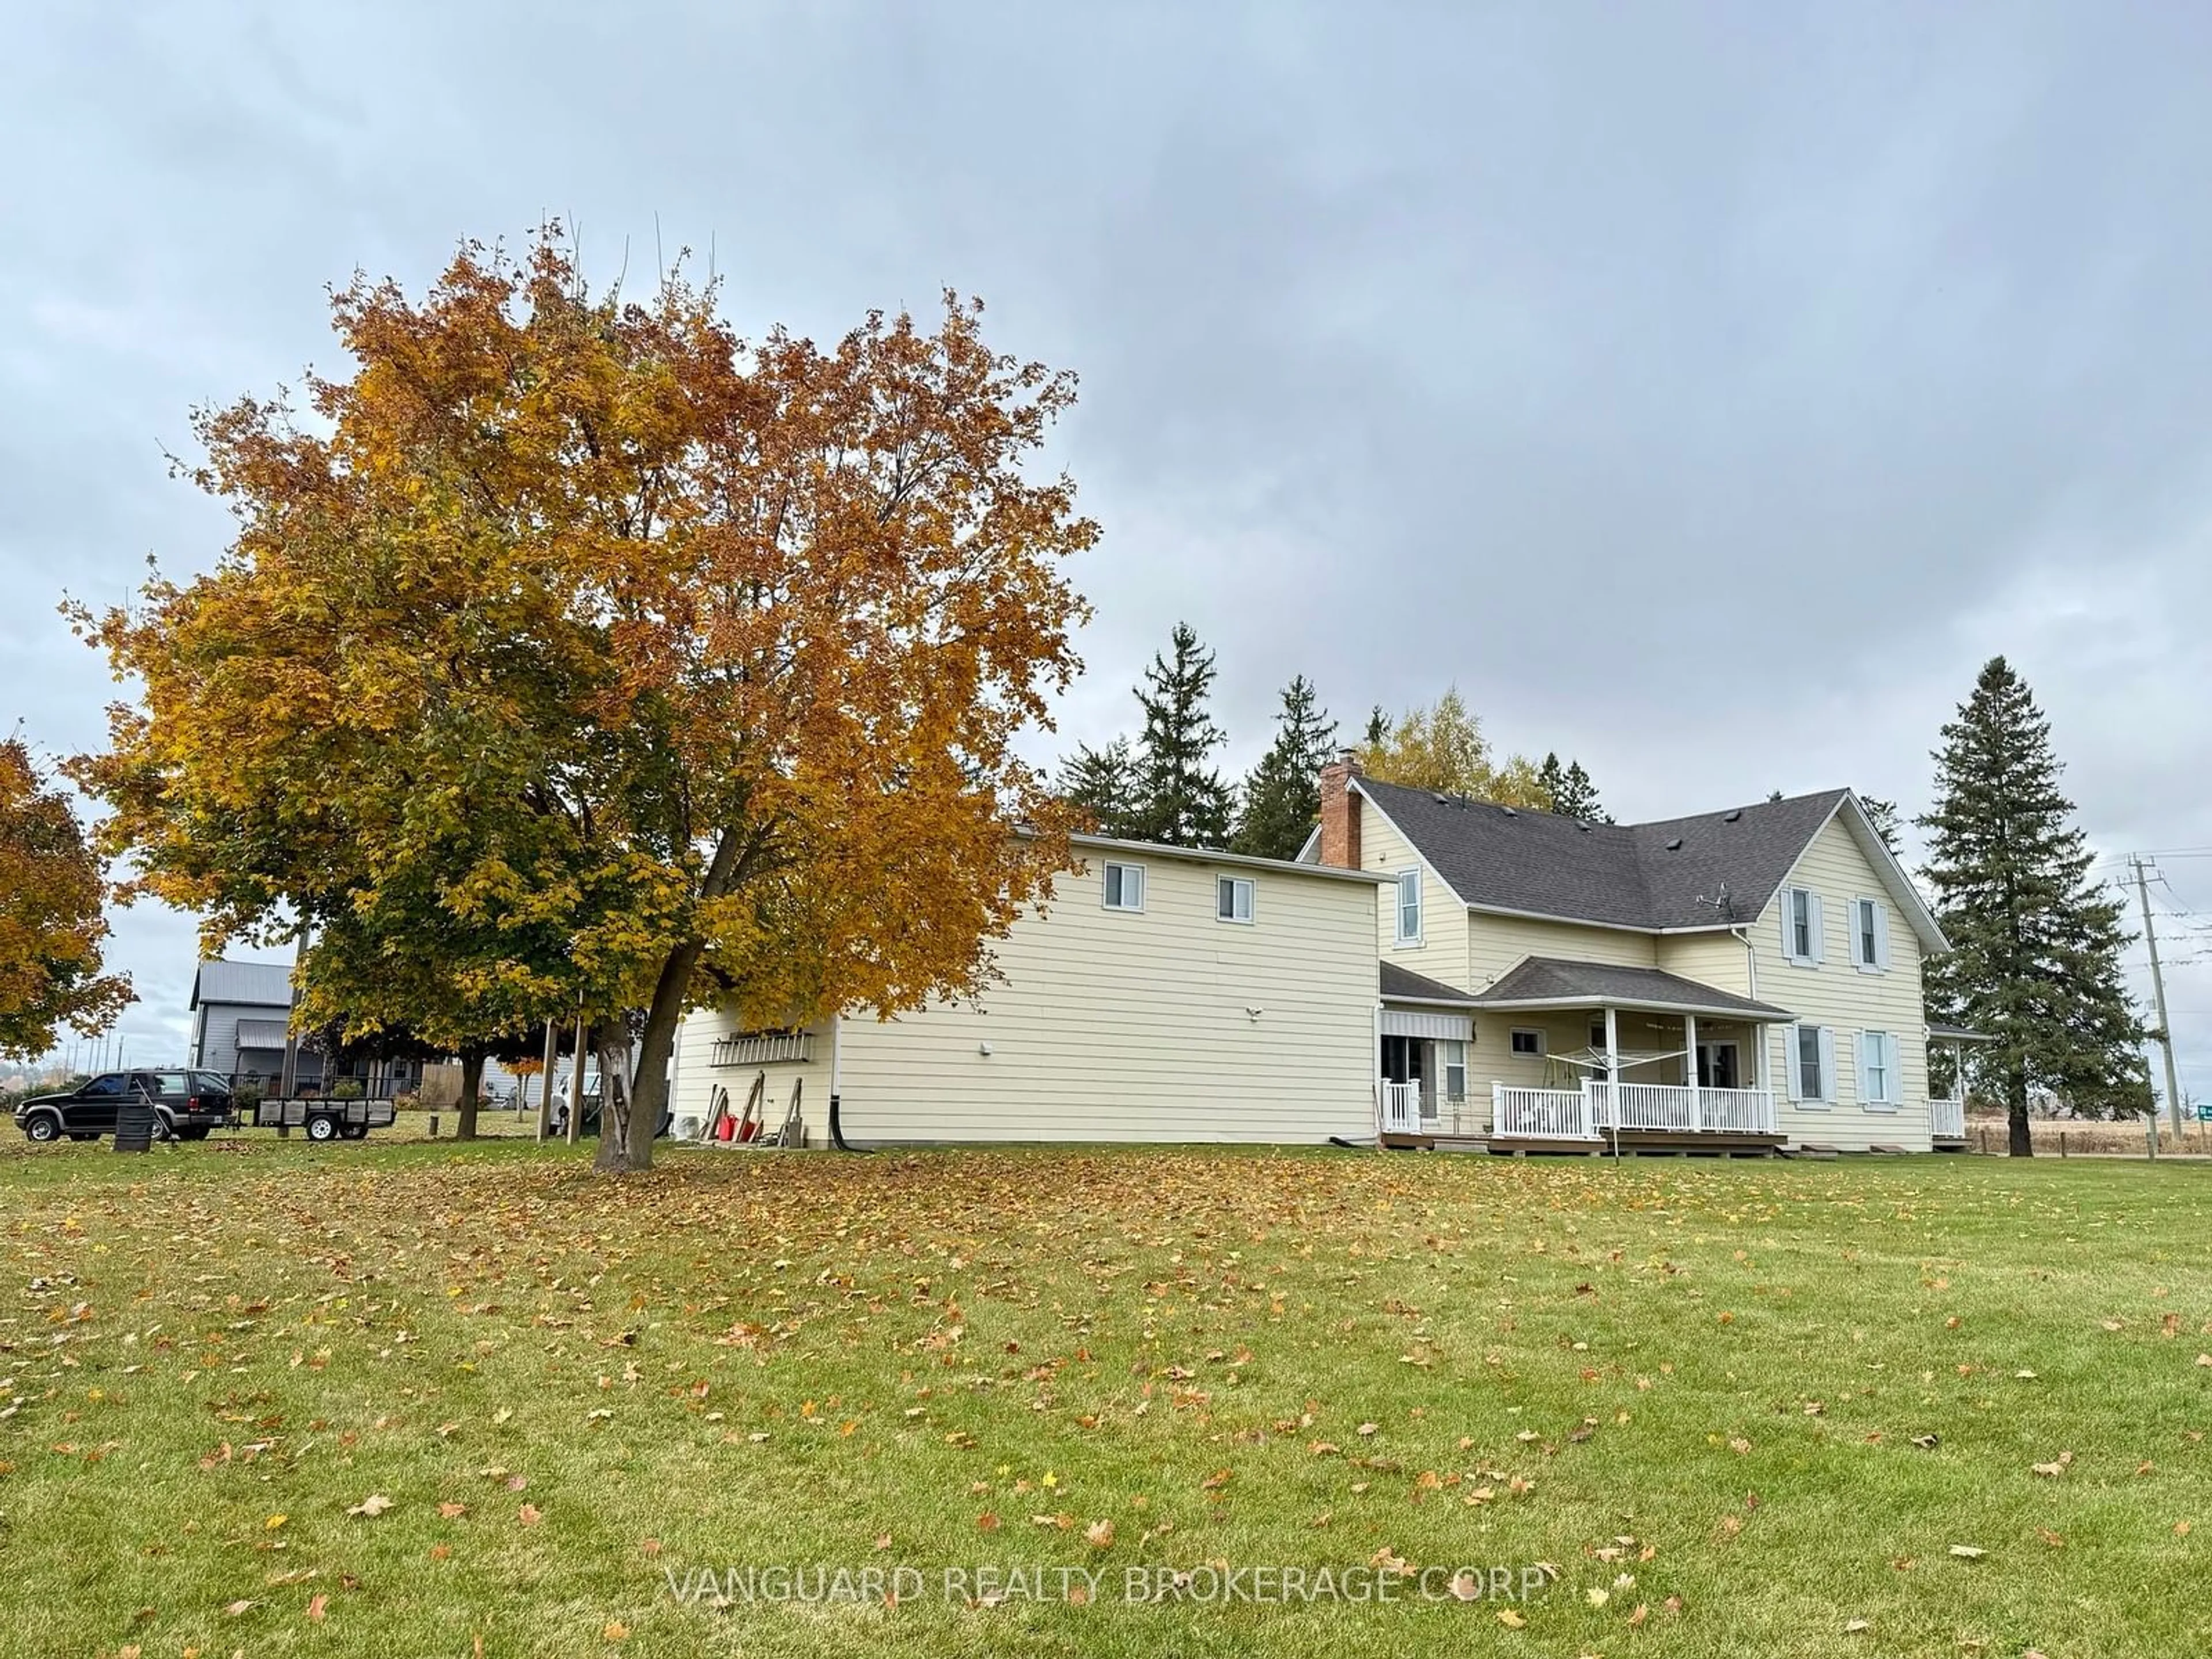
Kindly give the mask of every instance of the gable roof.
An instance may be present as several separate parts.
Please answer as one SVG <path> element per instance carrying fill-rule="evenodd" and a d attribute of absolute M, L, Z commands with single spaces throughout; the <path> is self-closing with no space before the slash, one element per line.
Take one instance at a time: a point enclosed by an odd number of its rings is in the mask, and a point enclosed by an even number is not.
<path fill-rule="evenodd" d="M 290 1009 L 293 999 L 290 965 L 280 963 L 259 963 L 216 959 L 199 962 L 188 1007 L 195 1010 L 204 1003 L 220 1003 Z"/>
<path fill-rule="evenodd" d="M 1647 932 L 1692 931 L 1745 925 L 1756 920 L 1820 830 L 1839 814 L 1927 950 L 1948 946 L 1935 921 L 1849 790 L 1838 789 L 1642 824 L 1605 825 L 1355 777 L 1351 786 L 1382 812 L 1468 907 Z"/>
<path fill-rule="evenodd" d="M 1664 970 L 1550 957 L 1528 957 L 1472 1001 L 1480 1006 L 1508 1008 L 1626 1004 L 1659 1010 L 1764 1021 L 1788 1020 L 1795 1017 L 1781 1008 L 1712 988 Z"/>

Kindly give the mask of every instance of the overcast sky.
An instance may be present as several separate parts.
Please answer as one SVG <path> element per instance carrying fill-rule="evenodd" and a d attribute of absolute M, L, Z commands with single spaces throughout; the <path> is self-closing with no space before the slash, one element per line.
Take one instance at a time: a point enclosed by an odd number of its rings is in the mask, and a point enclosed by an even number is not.
<path fill-rule="evenodd" d="M 2212 331 L 2206 330 L 2212 12 L 2198 7 L 1138 5 L 349 4 L 94 7 L 32 0 L 12 9 L 0 104 L 0 710 L 51 753 L 96 743 L 110 684 L 52 613 L 62 592 L 118 600 L 155 555 L 171 573 L 207 566 L 227 521 L 164 470 L 192 406 L 335 364 L 322 289 L 358 266 L 420 286 L 464 235 L 517 237 L 549 213 L 571 219 L 599 274 L 711 241 L 737 323 L 836 336 L 869 306 L 927 307 L 946 284 L 985 298 L 995 343 L 1081 373 L 1084 400 L 1054 445 L 1107 534 L 1076 574 L 1098 610 L 1055 750 L 1130 723 L 1129 684 L 1178 618 L 1218 650 L 1233 767 L 1262 747 L 1279 686 L 1304 672 L 1347 725 L 1459 684 L 1501 746 L 1579 756 L 1621 817 L 1667 816 L 1838 783 L 1923 806 L 1936 732 L 1990 653 L 2006 652 L 2035 686 L 2100 853 L 2212 848 L 2212 719 L 2202 639 L 2212 583 Z M 179 1057 L 194 945 L 189 920 L 142 908 L 118 917 L 116 955 L 143 996 L 123 1022 L 134 1055 Z M 2185 1088 L 2212 1091 L 2212 856 L 2163 861 Z"/>

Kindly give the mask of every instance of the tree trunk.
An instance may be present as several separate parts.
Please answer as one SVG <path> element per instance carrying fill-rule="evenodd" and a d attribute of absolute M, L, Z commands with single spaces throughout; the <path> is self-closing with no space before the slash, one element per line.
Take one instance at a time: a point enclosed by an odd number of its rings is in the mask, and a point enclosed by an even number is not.
<path fill-rule="evenodd" d="M 2016 1070 L 2008 1080 L 2008 1155 L 2017 1158 L 2033 1157 L 2033 1151 L 2028 1110 L 2027 1086 L 2024 1073 Z"/>
<path fill-rule="evenodd" d="M 699 943 L 681 946 L 669 957 L 658 980 L 641 1040 L 631 1099 L 629 1168 L 644 1169 L 651 1166 L 653 1139 L 668 1106 L 667 1073 L 689 985 L 703 948 Z"/>
<path fill-rule="evenodd" d="M 468 1141 L 477 1139 L 479 1097 L 485 1057 L 482 1052 L 465 1051 L 461 1058 L 461 1075 L 456 1115 L 455 1139 Z"/>
<path fill-rule="evenodd" d="M 596 1170 L 615 1173 L 644 1170 L 650 1166 L 650 1146 L 642 1159 L 635 1157 L 629 1127 L 633 1108 L 627 1073 L 629 1038 L 626 1023 L 619 1019 L 596 1021 L 590 1029 L 590 1043 L 599 1073 L 600 1115 L 599 1145 L 593 1164 Z"/>

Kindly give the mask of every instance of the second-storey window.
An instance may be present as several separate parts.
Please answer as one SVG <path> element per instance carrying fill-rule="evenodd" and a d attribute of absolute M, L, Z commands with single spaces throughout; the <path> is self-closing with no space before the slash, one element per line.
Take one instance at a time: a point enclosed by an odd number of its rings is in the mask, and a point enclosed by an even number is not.
<path fill-rule="evenodd" d="M 1103 905 L 1107 909 L 1135 912 L 1144 908 L 1144 869 L 1140 865 L 1110 862 L 1104 864 L 1103 885 Z"/>
<path fill-rule="evenodd" d="M 1822 958 L 1822 917 L 1820 895 L 1802 887 L 1784 889 L 1781 897 L 1783 953 L 1786 960 L 1800 965 L 1817 964 Z"/>
<path fill-rule="evenodd" d="M 1217 879 L 1217 915 L 1220 921 L 1249 923 L 1253 921 L 1254 883 L 1250 878 L 1221 876 Z"/>
<path fill-rule="evenodd" d="M 1866 971 L 1879 971 L 1888 968 L 1887 908 L 1878 898 L 1863 896 L 1855 899 L 1851 904 L 1852 959 L 1855 966 Z"/>
<path fill-rule="evenodd" d="M 1416 869 L 1401 872 L 1397 878 L 1397 914 L 1396 939 L 1399 943 L 1418 942 L 1422 933 L 1422 901 L 1420 872 Z"/>

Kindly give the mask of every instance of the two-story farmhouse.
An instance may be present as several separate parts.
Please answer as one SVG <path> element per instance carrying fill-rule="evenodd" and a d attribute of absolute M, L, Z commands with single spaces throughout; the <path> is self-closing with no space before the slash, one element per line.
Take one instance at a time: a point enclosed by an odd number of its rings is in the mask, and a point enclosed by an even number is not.
<path fill-rule="evenodd" d="M 1493 1147 L 1530 1150 L 1615 1143 L 1744 1148 L 1783 1145 L 1924 1149 L 1958 1133 L 1955 1102 L 1931 1102 L 1922 958 L 1947 946 L 1940 928 L 1851 792 L 1840 789 L 1638 826 L 1595 823 L 1376 782 L 1345 759 L 1323 771 L 1322 819 L 1302 858 L 1390 878 L 1379 921 L 1378 1123 L 1385 1139 L 1486 1139 Z"/>

